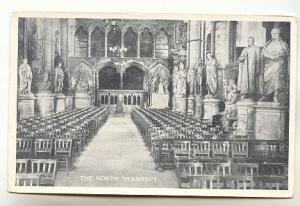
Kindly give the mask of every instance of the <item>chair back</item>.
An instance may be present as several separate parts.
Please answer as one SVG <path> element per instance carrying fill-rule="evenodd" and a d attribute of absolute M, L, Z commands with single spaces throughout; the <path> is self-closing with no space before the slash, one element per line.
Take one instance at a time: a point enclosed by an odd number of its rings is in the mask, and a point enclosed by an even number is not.
<path fill-rule="evenodd" d="M 55 147 L 54 152 L 55 150 L 55 155 L 64 155 L 71 156 L 72 148 L 72 141 L 73 143 L 72 139 L 56 139 L 54 143 Z"/>
<path fill-rule="evenodd" d="M 17 175 L 19 173 L 27 173 L 28 161 L 28 159 L 16 159 L 16 171 Z"/>
<path fill-rule="evenodd" d="M 48 139 L 35 139 L 34 143 L 35 147 L 34 145 L 35 156 L 38 156 L 40 154 L 45 154 L 51 156 L 52 147 L 53 141 L 53 139 L 52 139 L 46 138 Z"/>

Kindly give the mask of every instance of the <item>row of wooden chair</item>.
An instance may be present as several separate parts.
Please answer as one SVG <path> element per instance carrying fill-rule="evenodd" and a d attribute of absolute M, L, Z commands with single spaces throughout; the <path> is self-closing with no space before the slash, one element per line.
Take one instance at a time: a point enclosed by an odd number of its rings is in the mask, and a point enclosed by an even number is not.
<path fill-rule="evenodd" d="M 205 120 L 196 120 L 192 117 L 168 110 L 164 109 L 143 109 L 135 108 L 131 114 L 132 118 L 140 132 L 144 141 L 152 156 L 158 168 L 167 169 L 175 169 L 180 187 L 187 185 L 191 188 L 224 188 L 237 189 L 272 188 L 283 189 L 287 187 L 287 174 L 281 171 L 286 169 L 288 165 L 282 163 L 287 162 L 287 141 L 250 140 L 247 136 L 239 136 L 231 134 L 225 135 L 220 127 L 212 122 Z M 280 168 L 277 173 L 273 171 L 264 171 L 267 162 L 272 163 L 271 169 L 274 165 L 279 164 Z M 268 177 L 271 176 L 275 178 L 264 181 L 263 177 Z M 232 161 L 229 163 L 225 161 Z"/>
<path fill-rule="evenodd" d="M 72 165 L 75 160 L 86 147 L 106 121 L 108 117 L 108 112 L 106 108 L 102 108 L 90 107 L 91 108 L 76 109 L 66 112 L 56 113 L 51 116 L 44 118 L 33 118 L 27 119 L 28 122 L 22 120 L 21 125 L 23 126 L 16 131 L 21 133 L 16 140 L 17 173 L 16 180 L 16 185 L 50 185 L 53 183 L 44 181 L 44 176 L 39 174 L 40 172 L 40 167 L 46 167 L 51 163 L 55 164 L 55 170 L 64 170 L 68 171 L 72 169 Z M 38 131 L 43 130 L 43 127 L 55 124 L 56 132 L 46 131 L 35 134 L 33 125 L 38 125 Z M 40 125 L 39 121 L 43 121 L 45 124 Z M 39 172 L 34 172 L 37 166 Z M 34 135 L 30 135 L 33 131 Z M 27 165 L 29 161 L 30 166 Z"/>
<path fill-rule="evenodd" d="M 57 160 L 51 159 L 17 159 L 16 162 L 16 185 L 19 186 L 52 186 L 54 185 L 57 168 Z"/>
<path fill-rule="evenodd" d="M 287 168 L 286 164 L 282 163 L 235 163 L 230 161 L 226 162 L 201 162 L 193 161 L 180 166 L 181 167 L 176 168 L 176 173 L 178 180 L 179 187 L 195 188 L 208 189 L 275 189 L 279 190 L 287 189 Z"/>

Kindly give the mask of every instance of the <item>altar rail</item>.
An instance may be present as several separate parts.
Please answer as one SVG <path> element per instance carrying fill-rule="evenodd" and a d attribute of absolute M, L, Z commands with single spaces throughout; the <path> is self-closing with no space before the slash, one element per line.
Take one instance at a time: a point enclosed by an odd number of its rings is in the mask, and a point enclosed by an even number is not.
<path fill-rule="evenodd" d="M 98 90 L 97 95 L 97 105 L 108 108 L 110 114 L 114 113 L 116 108 L 116 105 L 123 105 L 124 114 L 125 113 L 129 113 L 133 107 L 144 107 L 146 102 L 147 102 L 147 97 L 146 93 L 142 90 Z"/>

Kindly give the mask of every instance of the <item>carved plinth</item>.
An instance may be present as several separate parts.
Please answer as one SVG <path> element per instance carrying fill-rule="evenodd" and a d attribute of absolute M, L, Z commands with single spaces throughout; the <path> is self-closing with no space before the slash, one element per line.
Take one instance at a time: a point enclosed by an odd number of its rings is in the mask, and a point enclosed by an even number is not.
<path fill-rule="evenodd" d="M 64 111 L 66 108 L 66 99 L 65 95 L 61 94 L 59 94 L 55 96 L 55 111 L 57 112 Z"/>
<path fill-rule="evenodd" d="M 185 97 L 175 97 L 177 96 L 173 97 L 173 111 L 178 111 L 182 113 L 186 114 L 187 102 L 187 98 Z"/>
<path fill-rule="evenodd" d="M 219 109 L 219 102 L 221 101 L 215 98 L 206 98 L 203 100 L 204 106 L 204 117 L 202 118 L 206 119 L 210 119 L 208 120 L 213 121 L 213 116 L 218 113 Z"/>
<path fill-rule="evenodd" d="M 287 108 L 280 105 L 280 103 L 270 102 L 257 102 L 257 104 L 255 107 L 255 138 L 259 140 L 280 140 L 284 139 L 287 129 L 288 131 L 288 127 L 286 124 L 286 118 L 288 118 L 287 112 L 288 110 Z"/>
<path fill-rule="evenodd" d="M 40 116 L 44 117 L 49 115 L 54 112 L 55 107 L 55 103 L 54 96 L 52 93 L 37 93 L 36 96 L 36 112 L 38 116 Z"/>
<path fill-rule="evenodd" d="M 34 117 L 34 108 L 35 98 L 33 94 L 23 94 L 18 96 L 18 110 L 17 108 L 18 114 L 18 118 L 21 119 L 27 118 L 30 117 Z"/>
<path fill-rule="evenodd" d="M 197 95 L 195 99 L 195 116 L 198 118 L 203 118 L 204 110 L 204 105 L 203 98 L 201 96 Z"/>
<path fill-rule="evenodd" d="M 82 108 L 91 106 L 90 100 L 87 93 L 76 93 L 74 97 L 74 107 L 77 108 Z"/>
<path fill-rule="evenodd" d="M 151 107 L 154 108 L 167 108 L 168 106 L 169 100 L 169 96 L 168 94 L 154 93 L 151 96 Z"/>
<path fill-rule="evenodd" d="M 241 99 L 240 101 L 236 103 L 237 108 L 238 112 L 238 116 L 237 129 L 236 133 L 239 135 L 249 135 L 249 137 L 253 137 L 255 125 L 255 107 L 256 103 L 254 100 L 250 99 Z"/>
<path fill-rule="evenodd" d="M 187 100 L 187 113 L 191 115 L 194 115 L 195 113 L 195 97 L 194 95 L 190 95 Z"/>

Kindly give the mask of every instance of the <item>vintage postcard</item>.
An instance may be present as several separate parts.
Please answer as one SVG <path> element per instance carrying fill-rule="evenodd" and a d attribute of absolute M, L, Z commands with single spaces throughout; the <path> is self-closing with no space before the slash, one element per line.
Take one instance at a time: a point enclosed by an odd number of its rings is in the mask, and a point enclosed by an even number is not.
<path fill-rule="evenodd" d="M 101 194 L 134 195 L 207 196 L 271 197 L 292 197 L 294 189 L 294 172 L 296 73 L 296 22 L 294 17 L 274 16 L 244 16 L 156 14 L 18 12 L 13 15 L 11 25 L 10 106 L 8 177 L 8 188 L 9 192 L 26 193 Z"/>

